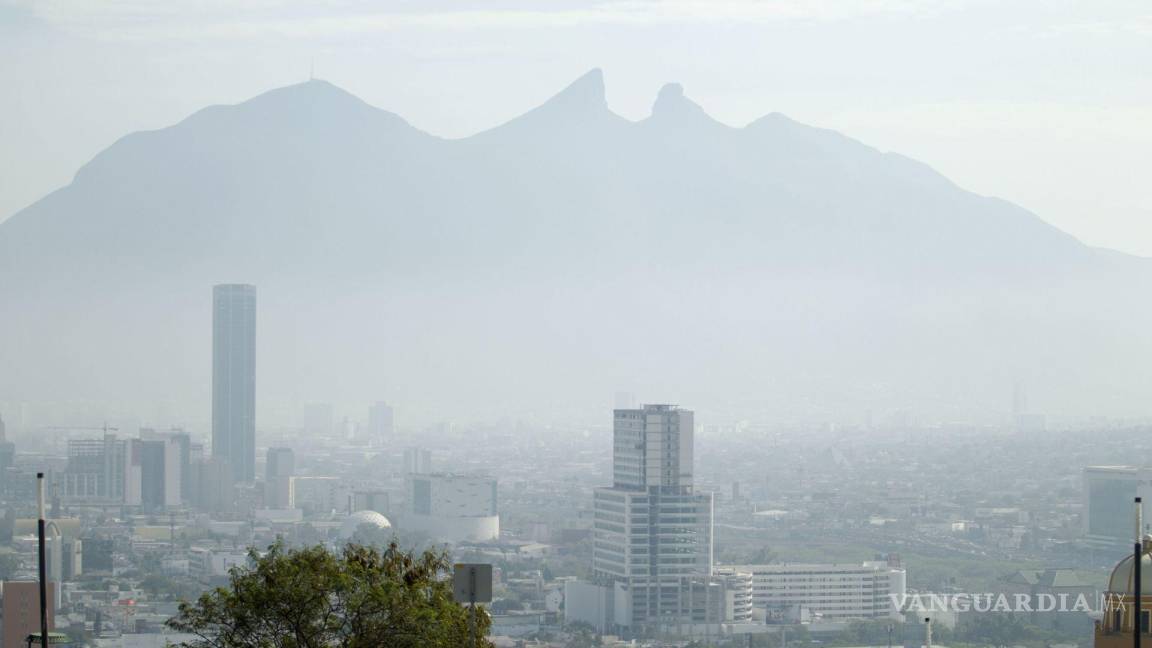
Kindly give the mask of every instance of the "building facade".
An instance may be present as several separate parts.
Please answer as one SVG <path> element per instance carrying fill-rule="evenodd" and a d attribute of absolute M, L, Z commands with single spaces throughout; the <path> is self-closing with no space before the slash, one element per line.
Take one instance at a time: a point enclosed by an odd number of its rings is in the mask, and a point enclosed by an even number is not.
<path fill-rule="evenodd" d="M 213 287 L 213 371 L 212 394 L 212 452 L 214 457 L 226 459 L 230 467 L 233 480 L 237 482 L 252 482 L 255 478 L 255 389 L 256 287 L 244 284 L 224 284 Z"/>
<path fill-rule="evenodd" d="M 40 616 L 39 583 L 34 581 L 7 581 L 2 584 L 3 640 L 2 646 L 6 648 L 12 646 L 25 646 L 27 637 L 31 634 L 40 634 Z M 48 628 L 51 633 L 55 628 L 55 612 L 56 584 L 50 581 L 47 585 L 47 612 Z"/>
<path fill-rule="evenodd" d="M 712 575 L 713 547 L 713 495 L 696 493 L 693 488 L 693 412 L 668 405 L 646 405 L 640 409 L 619 409 L 614 411 L 613 454 L 613 486 L 594 490 L 593 568 L 594 580 L 611 591 L 613 624 L 634 629 L 664 627 L 692 619 L 695 604 L 689 591 L 694 580 Z"/>
<path fill-rule="evenodd" d="M 292 449 L 284 447 L 268 448 L 266 456 L 265 475 L 265 507 L 272 509 L 288 509 L 295 508 L 294 488 L 292 479 L 295 474 L 295 455 Z"/>
<path fill-rule="evenodd" d="M 131 455 L 128 440 L 118 438 L 113 434 L 106 434 L 100 439 L 69 439 L 67 449 L 68 455 L 66 467 L 60 477 L 60 496 L 70 503 L 99 504 L 124 504 L 128 487 L 128 475 Z"/>
<path fill-rule="evenodd" d="M 1085 539 L 1090 545 L 1103 548 L 1127 549 L 1132 541 L 1133 498 L 1138 496 L 1143 498 L 1143 519 L 1152 519 L 1152 468 L 1129 466 L 1092 466 L 1085 469 L 1083 475 L 1084 510 L 1083 521 L 1083 531 Z"/>
<path fill-rule="evenodd" d="M 370 406 L 367 436 L 366 441 L 373 445 L 384 445 L 394 437 L 394 409 L 385 402 L 377 402 Z"/>
<path fill-rule="evenodd" d="M 500 531 L 497 497 L 498 484 L 494 477 L 440 473 L 436 474 L 416 474 L 409 477 L 408 486 L 410 508 L 403 521 L 407 527 L 427 533 L 435 538 L 450 542 L 498 540 Z"/>
<path fill-rule="evenodd" d="M 906 591 L 906 571 L 883 561 L 868 561 L 854 564 L 790 564 L 736 565 L 728 567 L 737 572 L 750 573 L 752 580 L 752 606 L 765 611 L 768 621 L 785 622 L 795 620 L 805 611 L 826 621 L 840 621 L 854 619 L 904 618 L 898 606 Z"/>

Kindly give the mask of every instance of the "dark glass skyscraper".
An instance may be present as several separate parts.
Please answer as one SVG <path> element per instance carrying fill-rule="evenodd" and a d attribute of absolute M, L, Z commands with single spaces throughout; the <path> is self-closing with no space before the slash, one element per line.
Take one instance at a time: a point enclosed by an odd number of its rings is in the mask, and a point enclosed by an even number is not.
<path fill-rule="evenodd" d="M 226 460 L 236 482 L 250 482 L 255 480 L 255 361 L 256 286 L 241 284 L 222 284 L 213 287 L 213 402 L 212 453 L 215 458 Z"/>

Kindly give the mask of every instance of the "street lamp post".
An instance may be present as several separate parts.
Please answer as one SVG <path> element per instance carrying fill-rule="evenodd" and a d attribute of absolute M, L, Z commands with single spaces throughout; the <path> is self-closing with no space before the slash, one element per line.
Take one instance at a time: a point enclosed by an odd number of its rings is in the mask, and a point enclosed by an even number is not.
<path fill-rule="evenodd" d="M 46 648 L 49 642 L 48 631 L 47 590 L 46 559 L 45 534 L 46 529 L 44 487 L 44 473 L 37 473 L 38 512 L 39 588 L 40 614 L 40 640 L 41 646 Z"/>

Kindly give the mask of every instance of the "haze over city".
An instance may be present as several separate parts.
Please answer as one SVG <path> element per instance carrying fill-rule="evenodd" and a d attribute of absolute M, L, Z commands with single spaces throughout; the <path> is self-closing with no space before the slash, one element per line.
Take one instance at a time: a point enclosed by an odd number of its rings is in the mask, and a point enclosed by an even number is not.
<path fill-rule="evenodd" d="M 425 620 L 408 640 L 423 646 L 589 647 L 1117 646 L 1149 632 L 1138 573 L 1152 558 L 1147 531 L 1152 311 L 1152 196 L 1147 185 L 1152 14 L 1139 2 L 740 1 L 352 2 L 170 3 L 0 0 L 0 365 L 0 647 L 34 641 L 46 630 L 93 648 L 275 646 L 316 613 L 312 645 L 394 645 L 410 599 Z M 340 612 L 316 612 L 306 596 L 340 582 L 326 597 Z"/>

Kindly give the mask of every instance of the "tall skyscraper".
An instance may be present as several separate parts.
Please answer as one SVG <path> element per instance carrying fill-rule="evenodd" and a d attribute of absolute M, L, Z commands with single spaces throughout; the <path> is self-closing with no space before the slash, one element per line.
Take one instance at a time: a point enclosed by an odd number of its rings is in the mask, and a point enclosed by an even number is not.
<path fill-rule="evenodd" d="M 614 624 L 637 629 L 693 619 L 696 606 L 691 590 L 694 581 L 711 576 L 713 553 L 713 494 L 700 494 L 693 491 L 693 412 L 669 405 L 646 405 L 639 409 L 618 409 L 614 411 L 613 487 L 595 489 L 593 571 L 598 583 L 611 587 L 614 604 Z"/>
<path fill-rule="evenodd" d="M 252 482 L 255 477 L 255 369 L 256 315 L 256 287 L 244 284 L 222 284 L 213 287 L 213 402 L 212 451 L 215 458 L 227 460 L 234 482 Z"/>

